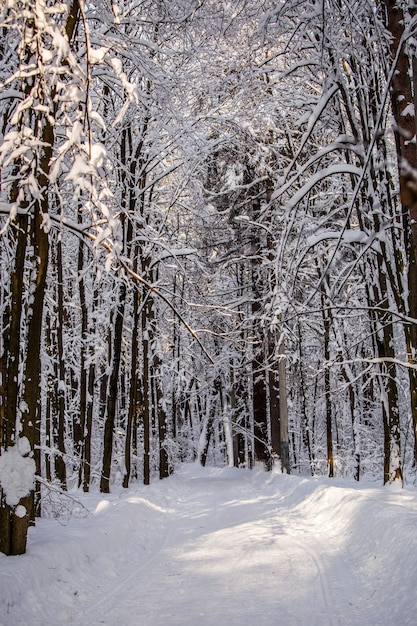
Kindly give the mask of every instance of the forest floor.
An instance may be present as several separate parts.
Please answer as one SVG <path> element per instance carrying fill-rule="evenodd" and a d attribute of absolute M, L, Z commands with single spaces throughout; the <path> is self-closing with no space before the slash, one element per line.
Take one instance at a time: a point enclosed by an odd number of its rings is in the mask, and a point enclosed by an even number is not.
<path fill-rule="evenodd" d="M 0 626 L 56 626 L 61 624 L 123 626 L 304 626 L 347 625 L 372 626 L 416 624 L 417 608 L 417 489 L 380 486 L 370 483 L 289 476 L 273 471 L 202 468 L 195 464 L 183 466 L 176 475 L 147 487 L 136 485 L 128 490 L 116 489 L 111 495 L 72 493 L 75 500 L 55 501 L 55 509 L 61 508 L 61 519 L 42 519 L 30 532 L 27 555 L 16 557 L 0 556 Z"/>

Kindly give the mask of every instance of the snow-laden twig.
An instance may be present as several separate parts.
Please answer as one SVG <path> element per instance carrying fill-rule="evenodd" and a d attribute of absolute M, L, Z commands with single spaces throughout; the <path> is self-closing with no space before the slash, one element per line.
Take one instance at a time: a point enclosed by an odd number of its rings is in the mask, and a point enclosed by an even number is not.
<path fill-rule="evenodd" d="M 47 495 L 42 494 L 42 501 L 43 507 L 47 509 L 49 515 L 56 519 L 60 524 L 64 525 L 63 517 L 67 523 L 77 510 L 82 512 L 81 516 L 77 511 L 76 517 L 87 517 L 91 515 L 91 511 L 75 496 L 64 490 L 57 485 L 49 482 L 40 476 L 36 474 L 35 479 L 40 485 L 42 489 L 47 491 Z"/>

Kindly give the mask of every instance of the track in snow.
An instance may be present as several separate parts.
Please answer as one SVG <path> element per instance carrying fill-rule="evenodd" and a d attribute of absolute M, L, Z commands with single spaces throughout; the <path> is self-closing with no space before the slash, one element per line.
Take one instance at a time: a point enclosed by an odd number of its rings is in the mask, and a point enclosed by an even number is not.
<path fill-rule="evenodd" d="M 171 513 L 165 516 L 160 528 L 160 544 L 154 546 L 152 554 L 141 561 L 142 554 L 135 555 L 135 545 L 131 549 L 132 557 L 115 585 L 104 577 L 96 591 L 97 596 L 79 616 L 80 623 L 126 626 L 195 626 L 199 624 L 206 626 L 236 625 L 307 624 L 320 626 L 353 623 L 346 621 L 347 614 L 354 618 L 352 604 L 339 593 L 344 589 L 351 589 L 352 581 L 343 579 L 353 574 L 343 561 L 335 563 L 331 545 L 327 545 L 311 520 L 294 519 L 285 498 L 277 505 L 275 493 L 262 495 L 257 490 L 257 484 L 249 480 L 243 482 L 235 473 L 222 474 L 220 478 L 186 475 L 180 476 L 182 496 L 176 502 L 170 501 Z"/>

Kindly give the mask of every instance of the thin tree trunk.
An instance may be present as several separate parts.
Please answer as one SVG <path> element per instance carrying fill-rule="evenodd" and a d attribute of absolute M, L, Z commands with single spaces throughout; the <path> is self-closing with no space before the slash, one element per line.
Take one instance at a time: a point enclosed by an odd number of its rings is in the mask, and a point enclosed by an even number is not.
<path fill-rule="evenodd" d="M 313 453 L 313 449 L 311 431 L 307 411 L 307 406 L 305 384 L 303 369 L 303 360 L 301 356 L 303 353 L 303 346 L 301 328 L 300 322 L 297 325 L 300 360 L 299 358 L 300 363 L 299 367 L 300 373 L 300 387 L 302 411 L 301 420 L 302 440 L 307 451 L 311 475 L 314 476 L 315 470 L 315 463 Z"/>
<path fill-rule="evenodd" d="M 47 481 L 52 482 L 52 473 L 51 452 L 53 444 L 53 438 L 51 424 L 52 426 L 52 411 L 53 413 L 52 405 L 53 401 L 52 397 L 53 389 L 53 378 L 51 370 L 47 373 L 46 388 L 45 422 L 45 436 L 46 450 L 44 455 L 45 471 Z M 46 320 L 46 329 L 45 334 L 46 344 L 46 348 L 49 358 L 52 358 L 51 318 L 48 312 Z"/>
<path fill-rule="evenodd" d="M 358 423 L 357 425 L 358 418 L 356 414 L 355 395 L 353 384 L 350 376 L 345 366 L 341 362 L 341 369 L 342 375 L 346 383 L 348 389 L 350 413 L 351 414 L 352 432 L 354 455 L 355 462 L 354 479 L 359 482 L 360 476 L 360 452 L 358 432 Z"/>
<path fill-rule="evenodd" d="M 234 467 L 243 467 L 246 462 L 246 449 L 245 440 L 247 437 L 246 427 L 247 413 L 247 389 L 243 382 L 243 377 L 239 366 L 235 367 L 232 361 L 230 369 L 231 386 L 230 399 L 232 415 L 233 433 L 233 445 Z"/>
<path fill-rule="evenodd" d="M 143 349 L 143 372 L 142 376 L 143 404 L 143 432 L 144 442 L 143 477 L 143 481 L 145 485 L 150 485 L 150 418 L 150 396 L 149 371 L 150 367 L 149 358 L 149 342 L 147 334 L 147 315 L 144 307 L 142 311 L 142 331 L 143 339 L 142 343 Z"/>
<path fill-rule="evenodd" d="M 324 358 L 324 388 L 325 404 L 326 426 L 326 441 L 327 453 L 328 477 L 334 477 L 334 460 L 333 437 L 333 430 L 332 425 L 333 413 L 331 397 L 330 369 L 329 365 L 330 359 L 330 325 L 331 319 L 325 290 L 326 282 L 322 280 L 321 271 L 317 263 L 318 276 L 321 284 L 320 290 L 322 318 L 323 322 L 324 334 L 323 340 Z"/>
<path fill-rule="evenodd" d="M 330 374 L 329 362 L 330 358 L 329 344 L 330 338 L 330 320 L 323 305 L 324 342 L 324 386 L 326 414 L 326 438 L 327 450 L 328 472 L 329 477 L 334 477 L 334 455 L 333 450 L 332 413 Z"/>
<path fill-rule="evenodd" d="M 216 402 L 212 402 L 212 398 L 211 397 L 208 410 L 209 412 L 203 422 L 199 445 L 199 460 L 202 467 L 205 467 L 207 460 L 208 453 L 211 439 L 213 432 L 213 425 L 215 417 Z"/>
<path fill-rule="evenodd" d="M 278 356 L 279 360 L 278 364 L 279 378 L 279 401 L 280 423 L 280 449 L 282 468 L 283 472 L 290 473 L 289 442 L 288 413 L 286 379 L 286 361 L 283 336 L 281 336 L 278 348 Z"/>
<path fill-rule="evenodd" d="M 283 463 L 281 447 L 281 423 L 280 400 L 280 387 L 279 364 L 275 362 L 274 355 L 274 344 L 272 341 L 271 337 L 268 338 L 269 350 L 269 359 L 268 386 L 271 439 L 271 449 L 274 456 L 281 460 L 281 464 L 283 467 Z"/>
<path fill-rule="evenodd" d="M 100 484 L 100 492 L 105 493 L 110 493 L 110 479 L 113 444 L 113 439 L 117 404 L 119 375 L 122 347 L 122 339 L 124 316 L 126 297 L 126 285 L 123 281 L 119 290 L 116 309 L 111 360 L 111 369 L 107 394 L 107 407 L 104 434 L 104 441 L 102 470 Z"/>
<path fill-rule="evenodd" d="M 160 479 L 168 477 L 170 473 L 169 460 L 167 446 L 167 416 L 163 404 L 163 398 L 161 386 L 161 362 L 158 356 L 154 355 L 152 367 L 153 375 L 153 383 L 155 391 L 157 421 L 158 427 L 159 449 L 159 475 Z"/>
<path fill-rule="evenodd" d="M 65 369 L 63 339 L 64 313 L 63 274 L 62 243 L 60 238 L 57 242 L 57 326 L 57 354 L 58 384 L 57 396 L 58 400 L 58 406 L 56 430 L 56 440 L 58 453 L 55 457 L 55 467 L 56 475 L 61 485 L 62 489 L 67 490 L 67 482 L 65 458 Z"/>
<path fill-rule="evenodd" d="M 131 461 L 132 441 L 133 429 L 137 421 L 138 401 L 138 375 L 139 323 L 139 293 L 134 289 L 133 313 L 132 311 L 133 322 L 131 346 L 130 382 L 129 395 L 129 403 L 126 427 L 125 452 L 125 473 L 123 479 L 123 487 L 126 488 L 129 486 L 129 482 L 131 475 Z"/>
<path fill-rule="evenodd" d="M 265 371 L 263 366 L 258 357 L 253 360 L 253 409 L 254 431 L 254 443 L 256 460 L 263 462 L 266 469 L 271 469 L 271 456 L 268 444 L 268 428 L 267 405 L 267 391 L 265 377 Z"/>
<path fill-rule="evenodd" d="M 88 328 L 88 313 L 86 301 L 84 275 L 84 249 L 85 243 L 80 239 L 78 246 L 77 273 L 78 271 L 78 287 L 81 317 L 81 337 L 80 352 L 79 375 L 79 410 L 74 425 L 74 450 L 80 461 L 78 484 L 80 486 L 83 482 L 84 463 L 83 463 L 85 443 L 85 428 L 87 416 L 87 387 L 88 383 L 87 378 L 86 357 L 87 345 L 86 347 Z M 81 223 L 81 212 L 79 209 L 78 214 L 78 222 Z"/>

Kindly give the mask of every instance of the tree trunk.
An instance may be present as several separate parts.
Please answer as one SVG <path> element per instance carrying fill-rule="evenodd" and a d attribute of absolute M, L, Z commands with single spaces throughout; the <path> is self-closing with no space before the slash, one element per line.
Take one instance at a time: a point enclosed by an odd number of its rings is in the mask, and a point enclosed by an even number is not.
<path fill-rule="evenodd" d="M 23 378 L 22 411 L 20 428 L 16 434 L 21 437 L 27 438 L 36 464 L 36 470 L 40 475 L 40 383 L 41 361 L 40 355 L 44 298 L 49 244 L 48 235 L 43 228 L 43 213 L 37 203 L 34 212 L 34 216 L 31 222 L 31 231 L 33 250 L 33 263 L 32 314 L 28 322 L 26 348 L 26 359 Z M 19 506 L 24 507 L 25 513 L 22 517 L 18 517 L 10 510 L 8 516 L 12 526 L 10 533 L 10 539 L 11 554 L 23 554 L 26 549 L 27 532 L 30 520 L 34 519 L 36 507 L 34 489 L 19 501 Z M 43 204 L 43 209 L 47 208 L 45 198 Z"/>
<path fill-rule="evenodd" d="M 117 301 L 111 359 L 111 369 L 107 393 L 106 414 L 104 433 L 104 443 L 102 469 L 100 484 L 100 492 L 105 493 L 110 493 L 110 479 L 113 444 L 113 439 L 117 404 L 119 375 L 122 347 L 122 340 L 126 294 L 126 285 L 123 281 L 119 290 L 119 295 Z"/>
<path fill-rule="evenodd" d="M 91 362 L 89 368 L 88 387 L 89 399 L 87 408 L 86 423 L 86 430 L 84 436 L 84 453 L 83 460 L 84 470 L 83 491 L 88 493 L 91 479 L 91 450 L 92 436 L 93 414 L 93 403 L 94 391 L 95 373 L 96 369 L 93 360 L 93 354 L 90 354 Z"/>
<path fill-rule="evenodd" d="M 32 174 L 36 181 L 37 190 L 35 196 L 27 183 L 23 194 L 24 200 L 19 198 L 21 182 L 18 176 L 12 186 L 10 200 L 19 203 L 19 209 L 30 209 L 29 217 L 18 216 L 16 220 L 19 230 L 15 261 L 15 270 L 12 276 L 12 298 L 9 340 L 10 359 L 8 363 L 7 416 L 6 435 L 10 440 L 9 445 L 17 443 L 17 438 L 26 438 L 30 448 L 29 455 L 34 457 L 37 472 L 40 473 L 40 398 L 41 342 L 43 323 L 43 311 L 49 248 L 49 230 L 46 218 L 49 207 L 50 166 L 55 137 L 55 126 L 54 119 L 58 105 L 52 89 L 47 93 L 44 89 L 48 85 L 44 74 L 35 77 L 31 72 L 25 73 L 24 66 L 32 65 L 39 68 L 39 50 L 23 43 L 22 50 L 22 94 L 29 96 L 35 83 L 39 87 L 37 95 L 39 105 L 36 112 L 31 108 L 22 109 L 16 127 L 20 130 L 25 125 L 32 129 L 34 137 L 40 140 L 39 152 L 34 160 L 35 169 Z M 15 508 L 6 503 L 3 492 L 1 496 L 0 527 L 0 549 L 8 554 L 23 554 L 26 549 L 27 532 L 30 520 L 35 513 L 34 488 L 19 501 L 19 516 L 14 514 Z M 27 360 L 22 364 L 18 360 L 21 341 L 20 329 L 22 312 L 21 303 L 23 293 L 26 251 L 26 236 L 28 225 L 33 249 L 29 281 L 30 303 L 24 350 Z M 78 0 L 73 0 L 65 27 L 67 38 L 71 39 L 78 17 Z M 35 38 L 39 35 L 33 16 L 28 13 L 24 17 Z M 19 376 L 18 374 L 22 367 L 21 397 L 19 402 Z M 49 107 L 49 102 L 53 102 L 52 110 L 44 111 L 44 107 Z M 21 411 L 20 423 L 17 422 L 19 404 Z M 23 161 L 14 163 L 17 170 Z"/>
<path fill-rule="evenodd" d="M 331 399 L 330 370 L 329 364 L 330 356 L 329 346 L 330 336 L 330 320 L 325 308 L 322 304 L 324 331 L 324 383 L 325 403 L 326 425 L 326 440 L 327 450 L 328 474 L 329 478 L 334 476 L 334 463 L 333 442 L 332 421 L 333 415 Z"/>
<path fill-rule="evenodd" d="M 263 462 L 266 469 L 271 469 L 272 461 L 268 443 L 268 427 L 267 404 L 267 392 L 264 365 L 260 362 L 259 354 L 253 361 L 253 410 L 254 432 L 254 440 L 255 456 L 257 460 Z"/>
<path fill-rule="evenodd" d="M 324 369 L 324 389 L 325 405 L 326 427 L 326 440 L 327 454 L 328 476 L 334 478 L 334 461 L 333 438 L 333 430 L 332 426 L 333 414 L 331 395 L 330 368 L 330 328 L 331 318 L 328 306 L 326 291 L 326 281 L 322 281 L 322 272 L 317 262 L 318 277 L 320 282 L 321 307 L 324 333 L 324 361 L 323 365 Z"/>
<path fill-rule="evenodd" d="M 4 420 L 2 424 L 2 447 L 4 451 L 15 443 L 15 437 L 19 391 L 20 345 L 20 336 L 24 282 L 24 270 L 26 254 L 28 219 L 24 217 L 18 217 L 17 240 L 14 269 L 11 278 L 11 299 L 8 336 L 4 348 L 8 352 L 4 357 L 6 362 L 7 370 L 5 374 L 4 395 L 2 402 L 4 409 Z M 23 531 L 25 536 L 21 537 L 22 529 L 18 518 L 14 514 L 14 508 L 7 504 L 5 496 L 1 488 L 0 493 L 0 551 L 8 555 L 25 553 L 26 536 L 28 520 L 25 520 Z"/>
<path fill-rule="evenodd" d="M 158 426 L 159 450 L 159 475 L 160 479 L 168 477 L 170 473 L 169 460 L 167 446 L 167 416 L 164 408 L 161 384 L 161 362 L 158 356 L 154 355 L 152 368 L 153 374 L 153 383 L 155 391 L 157 420 Z"/>
<path fill-rule="evenodd" d="M 283 463 L 281 445 L 281 422 L 280 399 L 280 380 L 279 363 L 275 362 L 274 353 L 275 346 L 270 335 L 268 338 L 269 350 L 269 359 L 268 386 L 271 438 L 271 450 L 274 457 L 281 460 L 281 465 L 283 468 Z"/>
<path fill-rule="evenodd" d="M 403 36 L 406 28 L 405 15 L 399 2 L 395 0 L 382 0 L 381 4 L 386 7 L 386 26 L 391 36 L 391 52 L 392 60 L 397 59 L 395 70 L 392 76 L 391 87 L 391 102 L 395 125 L 395 132 L 400 181 L 400 196 L 404 214 L 408 217 L 405 224 L 406 242 L 408 254 L 408 297 L 409 317 L 417 319 L 417 155 L 416 142 L 412 138 L 416 135 L 417 121 L 415 107 L 416 94 L 413 88 L 411 77 L 415 78 L 415 52 L 412 63 Z M 412 366 L 409 370 L 411 406 L 414 435 L 414 462 L 417 463 L 417 373 Z M 413 366 L 417 365 L 417 324 L 411 324 L 405 330 L 409 364 Z M 415 9 L 409 9 L 411 17 L 415 15 Z"/>
<path fill-rule="evenodd" d="M 63 273 L 62 245 L 61 238 L 57 242 L 57 336 L 57 376 L 58 387 L 57 392 L 58 406 L 57 419 L 55 433 L 58 453 L 55 457 L 55 467 L 56 475 L 61 485 L 62 489 L 67 490 L 67 482 L 65 458 L 65 369 L 63 339 L 64 312 Z"/>
<path fill-rule="evenodd" d="M 282 335 L 279 342 L 278 351 L 279 364 L 278 362 L 279 380 L 279 401 L 280 423 L 280 449 L 282 468 L 282 472 L 290 473 L 289 440 L 288 415 L 286 376 L 286 361 L 284 345 L 284 338 Z"/>
<path fill-rule="evenodd" d="M 139 292 L 135 289 L 133 292 L 133 323 L 131 345 L 130 381 L 129 396 L 129 403 L 126 427 L 125 452 L 125 473 L 123 479 L 123 487 L 128 488 L 131 474 L 131 457 L 133 429 L 137 421 L 138 401 L 138 375 L 139 323 Z"/>
<path fill-rule="evenodd" d="M 247 386 L 244 385 L 242 374 L 239 367 L 235 368 L 233 362 L 230 369 L 231 385 L 230 399 L 232 415 L 233 433 L 233 455 L 235 467 L 243 467 L 246 463 L 246 447 L 245 443 L 248 436 L 247 429 Z"/>
<path fill-rule="evenodd" d="M 152 307 L 152 303 L 148 301 L 151 299 L 150 294 L 147 294 L 147 301 L 142 310 L 142 329 L 143 369 L 142 380 L 143 418 L 144 455 L 143 464 L 143 481 L 145 485 L 150 485 L 150 442 L 151 422 L 150 393 L 150 351 L 148 329 L 147 323 L 150 311 L 149 307 Z"/>
<path fill-rule="evenodd" d="M 74 451 L 80 461 L 78 487 L 83 483 L 84 463 L 83 464 L 85 441 L 85 428 L 87 416 L 87 381 L 86 354 L 87 348 L 86 344 L 88 329 L 88 315 L 85 292 L 84 273 L 84 242 L 80 240 L 78 246 L 77 273 L 78 271 L 78 287 L 81 317 L 81 335 L 79 373 L 79 409 L 74 424 L 73 434 L 74 438 Z M 81 213 L 79 209 L 78 214 L 78 222 L 81 223 Z"/>

